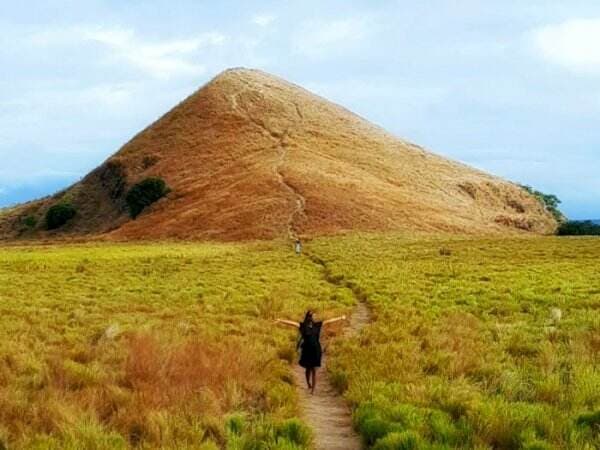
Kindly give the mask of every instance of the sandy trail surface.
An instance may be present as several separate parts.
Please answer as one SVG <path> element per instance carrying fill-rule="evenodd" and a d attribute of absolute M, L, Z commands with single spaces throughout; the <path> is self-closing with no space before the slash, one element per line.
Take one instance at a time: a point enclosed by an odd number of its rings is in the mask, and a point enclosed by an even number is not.
<path fill-rule="evenodd" d="M 315 441 L 315 450 L 359 450 L 363 448 L 360 437 L 353 429 L 352 424 L 350 407 L 334 388 L 330 382 L 326 368 L 327 359 L 324 354 L 321 368 L 317 375 L 317 386 L 314 394 L 311 394 L 306 385 L 304 369 L 297 364 L 295 371 L 296 380 L 299 391 L 304 420 L 313 430 Z M 364 302 L 359 301 L 350 319 L 350 325 L 346 328 L 344 336 L 349 337 L 359 333 L 362 328 L 370 322 L 370 311 Z"/>

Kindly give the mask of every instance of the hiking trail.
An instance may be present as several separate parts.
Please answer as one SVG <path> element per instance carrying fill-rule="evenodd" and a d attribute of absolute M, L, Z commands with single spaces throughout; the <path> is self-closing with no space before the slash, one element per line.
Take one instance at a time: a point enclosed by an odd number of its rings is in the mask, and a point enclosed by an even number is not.
<path fill-rule="evenodd" d="M 315 393 L 311 394 L 306 385 L 304 369 L 295 363 L 294 373 L 299 394 L 303 420 L 313 429 L 315 450 L 361 450 L 363 446 L 360 436 L 353 430 L 351 410 L 347 402 L 335 389 L 330 382 L 326 364 L 328 355 L 324 352 L 322 360 L 322 366 L 317 375 L 317 384 Z M 350 317 L 350 324 L 344 329 L 343 337 L 351 337 L 356 335 L 371 321 L 371 313 L 365 302 L 365 297 L 357 287 L 341 278 L 332 276 L 326 262 L 315 256 L 308 255 L 309 259 L 314 263 L 322 267 L 324 278 L 327 282 L 338 287 L 348 288 L 356 298 L 357 303 Z"/>
<path fill-rule="evenodd" d="M 256 118 L 238 99 L 241 94 L 246 91 L 251 91 L 254 89 L 245 80 L 240 79 L 246 88 L 230 96 L 230 100 L 233 108 L 247 118 L 250 122 L 259 128 L 275 141 L 274 147 L 278 152 L 278 156 L 273 167 L 274 174 L 279 184 L 282 186 L 283 190 L 287 191 L 294 200 L 294 206 L 288 217 L 286 224 L 287 238 L 294 240 L 300 237 L 296 224 L 299 217 L 306 217 L 306 201 L 304 196 L 286 179 L 282 169 L 285 163 L 289 148 L 288 137 L 302 125 L 304 118 L 299 105 L 293 101 L 294 111 L 297 118 L 281 132 L 273 129 L 263 121 Z"/>
<path fill-rule="evenodd" d="M 326 366 L 327 356 L 324 351 L 322 359 L 322 366 L 318 374 L 315 393 L 311 394 L 306 385 L 304 369 L 295 363 L 294 372 L 304 421 L 312 428 L 314 437 L 314 449 L 319 450 L 361 450 L 363 446 L 360 437 L 353 429 L 351 409 L 347 403 L 331 384 Z M 306 216 L 306 199 L 286 178 L 283 170 L 289 149 L 288 138 L 301 127 L 304 121 L 304 116 L 299 105 L 293 102 L 296 119 L 282 131 L 277 130 L 255 117 L 239 99 L 239 95 L 245 91 L 253 89 L 242 79 L 244 86 L 242 90 L 231 96 L 232 107 L 268 135 L 274 142 L 273 148 L 277 149 L 278 155 L 273 166 L 274 175 L 284 191 L 288 192 L 295 202 L 286 222 L 287 237 L 292 241 L 300 237 L 297 225 L 298 220 Z M 350 318 L 350 323 L 344 330 L 343 337 L 351 337 L 358 334 L 370 321 L 371 314 L 365 302 L 366 297 L 358 286 L 332 274 L 325 261 L 313 255 L 305 254 L 309 259 L 321 269 L 325 281 L 339 288 L 346 288 L 351 291 L 357 302 Z"/>

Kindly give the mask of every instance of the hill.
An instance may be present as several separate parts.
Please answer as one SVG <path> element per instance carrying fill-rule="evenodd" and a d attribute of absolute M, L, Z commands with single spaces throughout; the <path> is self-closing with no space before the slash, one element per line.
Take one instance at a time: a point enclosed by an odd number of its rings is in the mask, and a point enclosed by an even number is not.
<path fill-rule="evenodd" d="M 114 155 L 76 184 L 54 196 L 5 210 L 0 216 L 0 238 L 5 239 L 24 237 L 45 238 L 59 236 L 103 237 L 120 240 L 169 238 L 235 240 L 320 235 L 355 230 L 399 230 L 459 233 L 504 233 L 518 231 L 543 234 L 553 232 L 556 222 L 533 197 L 514 184 L 436 155 L 416 145 L 400 140 L 341 107 L 281 79 L 256 70 L 234 69 L 222 73 L 128 142 Z M 127 191 L 133 184 L 149 176 L 161 176 L 171 188 L 170 194 L 147 209 L 135 221 L 129 217 L 124 199 Z M 45 231 L 43 217 L 50 205 L 67 200 L 77 208 L 77 214 L 68 224 L 55 231 Z M 22 223 L 28 215 L 37 218 L 37 225 L 30 230 Z"/>

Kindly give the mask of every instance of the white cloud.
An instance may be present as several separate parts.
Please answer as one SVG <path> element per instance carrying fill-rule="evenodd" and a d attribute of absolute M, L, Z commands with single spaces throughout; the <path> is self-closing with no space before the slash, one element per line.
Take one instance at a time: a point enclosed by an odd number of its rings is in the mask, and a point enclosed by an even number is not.
<path fill-rule="evenodd" d="M 596 19 L 577 19 L 569 20 L 559 24 L 542 27 L 533 31 L 533 41 L 537 49 L 546 60 L 572 71 L 580 73 L 600 73 L 600 18 Z"/>
<path fill-rule="evenodd" d="M 131 102 L 135 99 L 136 94 L 140 92 L 140 83 L 133 83 L 106 83 L 94 85 L 87 87 L 71 89 L 55 86 L 43 89 L 32 89 L 25 93 L 6 100 L 0 105 L 6 108 L 6 113 L 14 117 L 21 111 L 29 114 L 32 110 L 56 113 L 57 110 L 65 110 L 82 109 L 101 106 L 104 112 L 112 112 L 119 111 L 125 107 L 129 107 Z M 0 117 L 3 121 L 9 119 L 0 112 Z"/>
<path fill-rule="evenodd" d="M 272 14 L 264 13 L 263 14 L 259 14 L 255 15 L 252 19 L 252 23 L 261 27 L 266 27 L 273 23 L 276 19 L 276 16 Z"/>
<path fill-rule="evenodd" d="M 100 104 L 111 108 L 121 107 L 133 100 L 134 94 L 133 85 L 126 83 L 122 83 L 118 84 L 103 84 L 95 86 L 82 90 L 79 94 L 78 103 L 83 104 Z"/>
<path fill-rule="evenodd" d="M 132 29 L 88 27 L 75 27 L 65 30 L 48 30 L 33 34 L 29 40 L 34 45 L 44 47 L 60 44 L 70 44 L 82 41 L 99 45 L 110 51 L 104 61 L 113 64 L 120 64 L 125 63 L 142 71 L 155 78 L 166 79 L 178 76 L 195 76 L 203 74 L 206 70 L 204 65 L 197 63 L 198 53 L 205 48 L 222 45 L 227 39 L 223 34 L 216 32 L 203 33 L 190 38 L 149 42 L 140 39 Z"/>
<path fill-rule="evenodd" d="M 56 170 L 45 168 L 38 168 L 32 167 L 29 163 L 27 170 L 19 168 L 16 170 L 12 168 L 5 170 L 0 170 L 0 177 L 3 183 L 9 184 L 11 188 L 36 185 L 51 180 L 74 179 L 81 176 L 81 172 Z M 8 192 L 5 188 L 0 188 L 0 194 Z"/>
<path fill-rule="evenodd" d="M 330 55 L 344 53 L 354 48 L 364 40 L 369 34 L 369 30 L 374 29 L 371 18 L 364 16 L 359 17 L 350 17 L 331 21 L 317 20 L 312 20 L 304 23 L 300 28 L 293 38 L 293 46 L 296 51 L 312 58 L 319 59 L 324 58 Z"/>
<path fill-rule="evenodd" d="M 165 90 L 163 81 L 149 80 L 140 80 L 133 82 L 102 83 L 85 86 L 75 86 L 69 82 L 33 86 L 28 90 L 15 93 L 0 104 L 0 161 L 10 166 L 7 162 L 8 155 L 2 155 L 5 149 L 10 154 L 14 148 L 27 148 L 29 152 L 52 167 L 64 167 L 63 155 L 75 155 L 79 158 L 99 158 L 106 156 L 106 152 L 114 150 L 145 125 L 153 121 L 196 88 L 195 81 L 172 84 Z M 48 156 L 57 158 L 52 163 L 48 163 Z M 33 159 L 30 164 L 37 165 L 37 160 Z M 5 164 L 0 164 L 1 172 Z"/>

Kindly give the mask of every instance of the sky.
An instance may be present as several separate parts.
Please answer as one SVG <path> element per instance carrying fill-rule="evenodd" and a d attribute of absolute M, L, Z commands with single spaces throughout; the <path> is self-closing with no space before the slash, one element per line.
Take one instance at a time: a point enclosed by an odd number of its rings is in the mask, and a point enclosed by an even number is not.
<path fill-rule="evenodd" d="M 258 68 L 288 79 L 346 107 L 395 134 L 435 152 L 560 197 L 563 211 L 572 219 L 600 218 L 600 1 L 480 0 L 278 1 L 128 0 L 34 0 L 26 2 L 3 2 L 0 18 L 0 207 L 50 194 L 75 182 L 117 150 L 134 135 L 224 69 L 232 67 Z"/>

